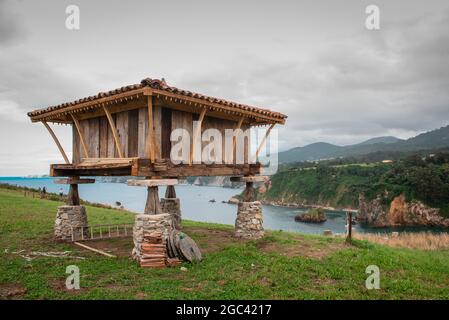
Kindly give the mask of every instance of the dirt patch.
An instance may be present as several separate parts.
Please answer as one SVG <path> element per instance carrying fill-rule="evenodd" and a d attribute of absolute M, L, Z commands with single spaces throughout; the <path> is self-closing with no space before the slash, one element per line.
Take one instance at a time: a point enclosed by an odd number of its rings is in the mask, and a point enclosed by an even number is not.
<path fill-rule="evenodd" d="M 83 292 L 87 291 L 87 289 L 80 286 L 80 289 L 67 289 L 66 284 L 66 280 L 64 279 L 52 279 L 54 280 L 49 280 L 49 285 L 52 290 L 58 292 L 64 292 L 69 293 L 75 295 L 77 295 Z"/>
<path fill-rule="evenodd" d="M 200 248 L 203 253 L 215 252 L 220 251 L 226 247 L 233 244 L 239 243 L 243 243 L 245 241 L 235 238 L 233 230 L 221 230 L 205 228 L 193 227 L 185 227 L 182 231 L 189 235 L 196 241 Z"/>
<path fill-rule="evenodd" d="M 262 239 L 257 245 L 258 249 L 268 253 L 277 253 L 283 256 L 291 257 L 300 256 L 317 259 L 322 259 L 327 256 L 333 253 L 344 249 L 349 247 L 344 243 L 328 243 L 324 245 L 319 243 L 318 241 L 305 240 L 297 240 L 293 243 L 286 244 L 270 242 L 266 242 Z"/>
<path fill-rule="evenodd" d="M 20 284 L 12 283 L 7 283 L 5 284 L 0 284 L 0 299 L 22 299 L 27 292 L 27 289 L 21 285 Z"/>

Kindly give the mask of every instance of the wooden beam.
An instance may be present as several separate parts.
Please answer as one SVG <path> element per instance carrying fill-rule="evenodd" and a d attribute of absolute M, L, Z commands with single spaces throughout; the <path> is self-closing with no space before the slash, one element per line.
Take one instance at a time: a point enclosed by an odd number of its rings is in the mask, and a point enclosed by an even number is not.
<path fill-rule="evenodd" d="M 106 107 L 106 106 L 103 105 L 103 108 L 106 115 L 113 134 L 113 136 L 118 153 L 120 158 L 124 158 L 122 149 L 117 131 L 117 130 L 110 112 L 109 111 Z"/>
<path fill-rule="evenodd" d="M 235 163 L 237 158 L 236 155 L 236 146 L 238 135 L 240 134 L 240 130 L 243 122 L 244 121 L 244 117 L 241 117 L 238 122 L 235 128 L 235 130 L 236 134 L 233 137 L 233 141 L 232 158 L 232 163 Z"/>
<path fill-rule="evenodd" d="M 73 242 L 74 244 L 86 249 L 100 254 L 111 258 L 116 258 L 116 256 L 105 252 L 101 250 L 94 248 L 91 247 L 81 243 L 77 242 Z"/>
<path fill-rule="evenodd" d="M 154 149 L 156 144 L 155 143 L 154 118 L 153 120 L 153 98 L 151 94 L 147 95 L 148 118 L 148 123 L 147 144 L 147 154 L 153 164 L 155 160 L 155 151 Z"/>
<path fill-rule="evenodd" d="M 276 123 L 272 123 L 271 125 L 264 136 L 256 152 L 256 153 L 255 157 L 257 161 L 257 159 L 261 150 L 265 143 L 268 136 L 273 128 L 275 124 Z"/>
<path fill-rule="evenodd" d="M 95 107 L 99 107 L 105 103 L 118 103 L 122 99 L 134 96 L 142 95 L 146 88 L 138 88 L 140 89 L 131 90 L 126 92 L 105 97 L 85 102 L 59 109 L 43 113 L 39 115 L 33 116 L 31 118 L 33 122 L 39 121 L 43 119 L 48 118 L 52 116 L 58 116 L 62 113 L 64 115 L 68 113 L 86 108 Z"/>
<path fill-rule="evenodd" d="M 76 184 L 90 184 L 95 183 L 95 179 L 82 179 L 78 177 L 71 177 L 64 179 L 60 179 L 54 180 L 54 183 L 57 184 L 67 184 L 71 185 Z"/>
<path fill-rule="evenodd" d="M 199 124 L 196 128 L 195 133 L 194 131 L 193 136 L 191 150 L 189 161 L 189 165 L 192 165 L 193 161 L 193 157 L 195 153 L 195 143 L 198 138 L 198 135 L 202 134 L 201 133 L 201 129 L 203 120 L 207 111 L 207 108 L 204 108 L 201 112 L 198 120 Z M 201 148 L 202 143 L 200 141 L 200 150 Z"/>
<path fill-rule="evenodd" d="M 242 177 L 232 177 L 229 179 L 233 182 L 265 182 L 269 181 L 269 177 L 267 176 L 246 176 Z"/>
<path fill-rule="evenodd" d="M 153 179 L 137 180 L 133 179 L 127 181 L 128 186 L 140 186 L 144 187 L 165 186 L 171 186 L 179 184 L 177 179 Z"/>
<path fill-rule="evenodd" d="M 52 137 L 58 148 L 64 159 L 66 163 L 66 164 L 70 164 L 70 162 L 66 154 L 59 141 L 54 132 L 48 124 L 47 122 L 43 121 L 42 122 Z"/>
<path fill-rule="evenodd" d="M 81 129 L 78 119 L 72 114 L 70 114 L 76 127 L 77 131 L 79 135 L 82 147 L 86 158 L 89 158 L 88 150 L 87 147 L 82 130 Z"/>

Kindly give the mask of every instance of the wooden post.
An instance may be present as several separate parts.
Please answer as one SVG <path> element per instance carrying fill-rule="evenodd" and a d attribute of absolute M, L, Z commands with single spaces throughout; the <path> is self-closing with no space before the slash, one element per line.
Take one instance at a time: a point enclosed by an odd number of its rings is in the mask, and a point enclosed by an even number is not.
<path fill-rule="evenodd" d="M 147 144 L 147 154 L 149 157 L 151 161 L 151 163 L 154 163 L 155 159 L 155 134 L 154 129 L 153 110 L 152 95 L 147 95 L 148 118 L 148 123 Z"/>
<path fill-rule="evenodd" d="M 232 153 L 233 151 L 232 158 L 232 163 L 236 163 L 237 156 L 236 153 L 236 146 L 238 135 L 239 135 L 242 123 L 243 123 L 244 117 L 241 117 L 237 124 L 235 129 L 236 131 L 236 133 L 233 138 L 233 146 Z"/>
<path fill-rule="evenodd" d="M 193 134 L 193 136 L 191 150 L 189 161 L 189 165 L 191 165 L 193 163 L 193 159 L 195 152 L 195 143 L 198 138 L 198 134 L 199 136 L 201 133 L 201 129 L 203 120 L 207 110 L 205 107 L 201 112 L 198 121 L 198 126 Z M 200 150 L 201 148 L 201 141 L 200 143 Z"/>
<path fill-rule="evenodd" d="M 161 214 L 162 212 L 161 206 L 160 203 L 158 190 L 158 186 L 152 186 L 147 188 L 148 191 L 146 204 L 144 212 L 144 214 L 148 214 L 152 215 L 157 214 Z"/>
<path fill-rule="evenodd" d="M 78 206 L 80 205 L 80 201 L 78 189 L 78 184 L 70 184 L 67 202 L 67 205 L 74 206 Z"/>
<path fill-rule="evenodd" d="M 162 210 L 159 198 L 158 186 L 172 186 L 178 183 L 178 179 L 156 179 L 155 177 L 151 178 L 148 178 L 144 180 L 136 180 L 132 179 L 127 182 L 128 186 L 134 186 L 147 187 L 148 192 L 147 197 L 146 205 L 144 210 L 144 214 L 161 214 Z"/>
<path fill-rule="evenodd" d="M 165 198 L 176 198 L 176 193 L 174 185 L 170 185 L 168 186 L 167 186 L 165 194 Z"/>
<path fill-rule="evenodd" d="M 103 105 L 103 108 L 108 120 L 112 132 L 116 147 L 117 150 L 120 158 L 124 158 L 123 153 L 122 146 L 121 148 L 120 140 L 118 135 L 117 130 L 112 117 L 108 109 Z"/>
<path fill-rule="evenodd" d="M 347 243 L 351 243 L 352 241 L 352 212 L 348 211 L 347 214 L 347 230 L 346 241 Z"/>
<path fill-rule="evenodd" d="M 244 196 L 244 202 L 251 202 L 255 201 L 254 185 L 253 187 L 254 182 L 250 181 L 248 182 L 246 182 L 246 189 L 245 187 L 243 198 Z"/>
<path fill-rule="evenodd" d="M 70 162 L 66 154 L 59 141 L 54 132 L 51 128 L 46 121 L 42 121 L 42 122 L 52 137 L 58 148 L 64 159 L 66 163 L 66 164 L 70 164 Z"/>

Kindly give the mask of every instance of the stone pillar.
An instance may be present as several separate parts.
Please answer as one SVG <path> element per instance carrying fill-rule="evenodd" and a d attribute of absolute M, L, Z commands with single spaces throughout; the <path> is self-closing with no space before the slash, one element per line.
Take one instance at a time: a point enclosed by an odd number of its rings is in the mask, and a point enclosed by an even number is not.
<path fill-rule="evenodd" d="M 132 258 L 140 262 L 141 254 L 141 246 L 144 240 L 145 233 L 150 233 L 156 231 L 161 232 L 163 236 L 164 243 L 166 243 L 169 233 L 173 227 L 172 215 L 168 214 L 155 214 L 151 215 L 147 214 L 140 214 L 135 216 L 135 221 L 133 229 L 133 237 L 134 247 L 132 251 Z"/>
<path fill-rule="evenodd" d="M 180 221 L 182 221 L 181 216 L 180 199 L 176 197 L 176 193 L 174 185 L 170 185 L 166 187 L 165 198 L 161 198 L 161 204 L 162 212 L 164 213 L 168 213 L 172 215 L 173 221 L 173 227 L 176 229 L 180 230 L 182 226 Z"/>
<path fill-rule="evenodd" d="M 244 202 L 240 201 L 238 204 L 238 208 L 237 217 L 235 223 L 235 236 L 239 238 L 252 239 L 261 239 L 264 235 L 263 223 L 262 210 L 262 204 L 258 201 L 248 202 Z"/>
<path fill-rule="evenodd" d="M 178 198 L 162 198 L 161 201 L 162 212 L 167 213 L 171 215 L 173 220 L 173 227 L 179 231 L 182 227 L 181 211 L 180 206 L 180 199 Z"/>
<path fill-rule="evenodd" d="M 59 206 L 55 221 L 54 234 L 57 239 L 64 240 L 72 240 L 72 229 L 73 231 L 73 240 L 79 240 L 84 239 L 89 237 L 87 228 L 88 224 L 86 210 L 84 206 L 78 205 L 66 205 L 62 206 Z"/>

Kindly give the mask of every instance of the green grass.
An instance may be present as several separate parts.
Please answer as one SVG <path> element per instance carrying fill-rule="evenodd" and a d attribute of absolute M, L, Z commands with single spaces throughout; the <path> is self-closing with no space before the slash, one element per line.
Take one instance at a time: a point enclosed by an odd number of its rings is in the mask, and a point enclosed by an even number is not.
<path fill-rule="evenodd" d="M 348 247 L 339 239 L 293 234 L 285 232 L 268 232 L 265 238 L 257 241 L 241 242 L 228 237 L 226 241 L 217 241 L 218 233 L 231 234 L 232 226 L 184 221 L 185 232 L 193 237 L 205 251 L 203 263 L 182 265 L 189 270 L 185 272 L 176 267 L 159 270 L 139 268 L 136 263 L 125 257 L 112 259 L 82 250 L 70 244 L 55 242 L 52 238 L 53 224 L 58 202 L 24 197 L 19 191 L 0 189 L 0 292 L 5 292 L 10 288 L 20 288 L 22 293 L 11 298 L 44 299 L 360 299 L 447 299 L 449 295 L 449 251 L 426 252 L 414 250 L 394 249 L 359 241 Z M 121 211 L 87 206 L 89 222 L 93 224 L 133 222 L 133 214 Z M 74 255 L 87 257 L 84 261 L 71 258 L 37 258 L 29 262 L 12 252 L 17 250 L 36 251 L 55 251 L 72 250 Z M 76 264 L 81 272 L 81 291 L 65 291 L 66 266 Z M 364 285 L 366 277 L 365 268 L 373 264 L 379 266 L 381 274 L 381 290 L 367 290 Z"/>

